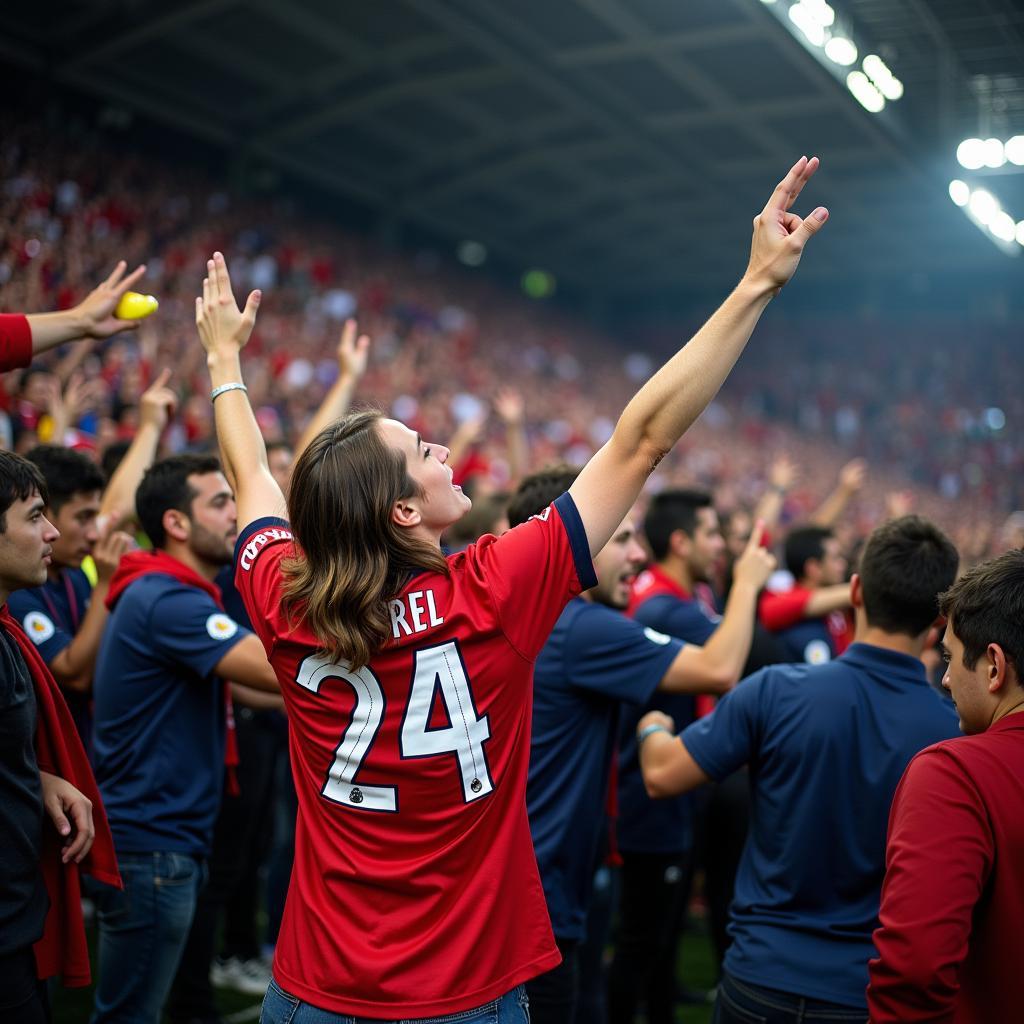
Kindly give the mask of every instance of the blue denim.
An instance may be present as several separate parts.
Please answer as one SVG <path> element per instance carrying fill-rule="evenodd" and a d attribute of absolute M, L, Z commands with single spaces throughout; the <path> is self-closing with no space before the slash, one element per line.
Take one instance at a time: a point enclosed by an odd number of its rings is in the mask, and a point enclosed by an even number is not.
<path fill-rule="evenodd" d="M 868 1024 L 868 1011 L 753 985 L 723 973 L 719 986 L 712 1024 Z"/>
<path fill-rule="evenodd" d="M 189 932 L 205 870 L 202 861 L 186 854 L 164 852 L 119 855 L 118 861 L 125 888 L 121 891 L 105 886 L 96 893 L 99 930 L 99 965 L 92 1024 L 158 1024 Z"/>
<path fill-rule="evenodd" d="M 287 993 L 272 980 L 263 1003 L 259 1024 L 529 1024 L 530 1017 L 525 986 L 519 986 L 498 999 L 477 1008 L 430 1018 L 404 1018 L 400 1020 L 387 1020 L 338 1014 L 317 1008 Z"/>

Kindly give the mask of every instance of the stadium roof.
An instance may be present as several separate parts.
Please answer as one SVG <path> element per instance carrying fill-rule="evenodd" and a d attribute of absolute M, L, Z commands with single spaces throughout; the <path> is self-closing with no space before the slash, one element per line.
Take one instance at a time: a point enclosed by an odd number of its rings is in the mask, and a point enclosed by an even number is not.
<path fill-rule="evenodd" d="M 446 238 L 476 240 L 512 266 L 547 268 L 564 281 L 611 298 L 722 286 L 741 270 L 750 217 L 791 162 L 803 152 L 820 154 L 824 166 L 805 207 L 824 201 L 835 217 L 807 274 L 839 279 L 852 273 L 908 288 L 922 275 L 985 275 L 1018 280 L 1024 261 L 1001 253 L 948 199 L 947 185 L 958 173 L 956 142 L 986 130 L 1002 137 L 1024 132 L 1024 15 L 1015 0 L 831 0 L 862 45 L 881 54 L 904 84 L 904 97 L 877 116 L 860 107 L 842 82 L 786 26 L 784 9 L 755 0 L 319 0 L 200 0 L 172 3 L 150 0 L 60 0 L 44 5 L 4 4 L 0 54 L 39 69 L 64 84 L 111 100 L 378 209 L 387 222 L 412 224 Z M 1003 174 L 989 185 L 1011 213 L 1024 220 L 1024 175 Z"/>

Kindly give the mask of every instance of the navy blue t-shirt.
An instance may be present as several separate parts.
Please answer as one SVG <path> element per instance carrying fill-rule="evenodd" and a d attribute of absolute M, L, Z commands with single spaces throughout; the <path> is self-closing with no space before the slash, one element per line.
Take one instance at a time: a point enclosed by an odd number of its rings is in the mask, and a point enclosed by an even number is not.
<path fill-rule="evenodd" d="M 857 642 L 836 660 L 822 665 L 773 665 L 746 679 L 720 700 L 714 712 L 683 731 L 682 742 L 701 768 L 717 781 L 748 763 L 752 800 L 750 827 L 737 877 L 729 930 L 733 939 L 723 965 L 729 973 L 750 983 L 857 1008 L 866 1008 L 867 961 L 876 954 L 871 935 L 877 925 L 891 797 L 910 759 L 928 745 L 960 734 L 954 709 L 929 686 L 922 662 L 907 655 Z"/>
<path fill-rule="evenodd" d="M 92 586 L 82 569 L 62 569 L 56 579 L 49 579 L 39 587 L 14 591 L 9 598 L 9 607 L 12 614 L 35 645 L 47 665 L 71 644 L 88 609 L 92 594 Z M 61 688 L 87 753 L 92 757 L 92 698 L 90 694 Z"/>
<path fill-rule="evenodd" d="M 102 641 L 95 674 L 95 771 L 118 852 L 174 851 L 196 855 L 208 854 L 220 799 L 224 768 L 225 724 L 223 686 L 212 670 L 231 648 L 249 634 L 220 609 L 209 594 L 155 571 L 130 584 L 114 606 Z"/>
<path fill-rule="evenodd" d="M 680 730 L 695 719 L 696 702 L 692 695 L 656 692 L 646 705 L 623 715 L 620 737 L 618 843 L 623 852 L 676 853 L 689 849 L 693 842 L 693 795 L 687 794 L 668 799 L 653 800 L 647 795 L 639 765 L 636 727 L 640 717 L 655 708 L 671 716 Z M 659 594 L 640 604 L 635 612 L 635 621 L 688 643 L 703 646 L 718 627 L 720 618 L 711 616 L 697 599 L 685 600 L 673 595 Z"/>
<path fill-rule="evenodd" d="M 527 805 L 535 850 L 555 936 L 566 941 L 582 939 L 605 816 L 604 811 L 620 704 L 626 702 L 642 705 L 650 696 L 683 646 L 679 641 L 657 633 L 603 605 L 577 597 L 565 607 L 535 664 L 532 736 L 527 792 Z"/>
<path fill-rule="evenodd" d="M 835 655 L 834 640 L 827 626 L 827 620 L 823 618 L 803 620 L 788 628 L 776 632 L 776 636 L 784 649 L 787 660 L 793 662 L 803 662 L 814 665 L 820 665 L 832 659 Z"/>

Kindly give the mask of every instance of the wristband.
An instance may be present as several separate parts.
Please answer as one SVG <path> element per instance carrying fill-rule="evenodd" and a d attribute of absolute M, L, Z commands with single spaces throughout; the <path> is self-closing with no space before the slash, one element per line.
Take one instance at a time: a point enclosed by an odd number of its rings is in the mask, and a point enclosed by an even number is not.
<path fill-rule="evenodd" d="M 247 388 L 245 384 L 241 382 L 229 382 L 213 389 L 210 394 L 211 403 L 215 401 L 219 396 L 227 392 L 235 390 L 240 390 L 247 393 Z"/>
<path fill-rule="evenodd" d="M 670 730 L 660 723 L 652 723 L 642 729 L 637 735 L 638 745 L 642 744 L 647 738 L 657 732 L 664 732 L 671 735 Z"/>

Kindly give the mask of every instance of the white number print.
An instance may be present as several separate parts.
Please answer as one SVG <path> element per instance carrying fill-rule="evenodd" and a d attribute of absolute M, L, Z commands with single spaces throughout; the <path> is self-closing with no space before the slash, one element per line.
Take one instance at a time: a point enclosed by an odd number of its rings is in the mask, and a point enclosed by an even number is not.
<path fill-rule="evenodd" d="M 385 708 L 384 694 L 377 679 L 369 668 L 365 667 L 355 672 L 345 665 L 334 663 L 324 656 L 315 655 L 305 658 L 298 670 L 297 683 L 317 694 L 322 682 L 330 678 L 342 679 L 352 687 L 357 697 L 351 721 L 335 751 L 335 758 L 321 792 L 327 799 L 355 808 L 384 812 L 397 812 L 397 790 L 391 786 L 369 786 L 356 784 L 355 777 L 374 740 L 382 722 Z"/>
<path fill-rule="evenodd" d="M 464 799 L 468 803 L 481 798 L 493 791 L 483 744 L 491 737 L 487 715 L 477 718 L 469 683 L 457 644 L 451 641 L 432 648 L 421 649 L 416 652 L 413 683 L 401 732 L 402 757 L 407 758 L 421 758 L 453 753 L 456 757 L 461 779 Z M 432 729 L 428 727 L 435 693 L 438 688 L 450 722 L 448 726 Z"/>
<path fill-rule="evenodd" d="M 454 753 L 459 772 L 464 800 L 468 803 L 492 793 L 494 787 L 483 746 L 490 737 L 488 716 L 478 717 L 457 643 L 453 641 L 415 652 L 414 677 L 401 730 L 401 757 L 422 758 Z M 373 786 L 360 784 L 356 778 L 384 720 L 385 697 L 378 679 L 367 666 L 355 672 L 346 664 L 333 662 L 321 655 L 312 655 L 302 661 L 295 681 L 317 695 L 325 679 L 340 679 L 352 686 L 356 699 L 351 720 L 342 737 L 321 792 L 326 799 L 355 809 L 394 813 L 398 811 L 398 794 L 395 786 Z M 435 693 L 439 691 L 450 725 L 429 729 Z"/>

